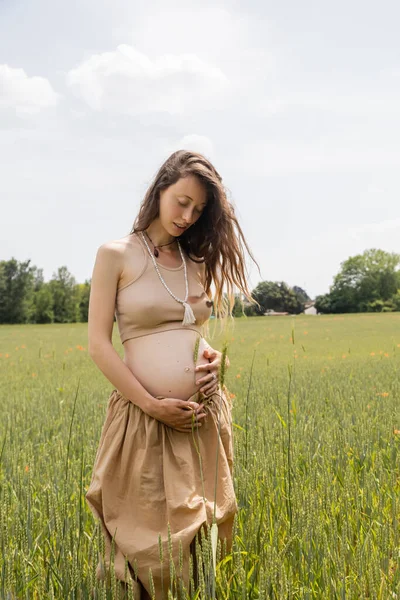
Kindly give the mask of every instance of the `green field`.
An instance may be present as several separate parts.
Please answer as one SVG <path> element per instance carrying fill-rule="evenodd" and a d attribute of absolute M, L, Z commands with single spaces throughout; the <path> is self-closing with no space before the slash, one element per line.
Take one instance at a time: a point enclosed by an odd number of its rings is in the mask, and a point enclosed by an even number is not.
<path fill-rule="evenodd" d="M 288 599 L 375 599 L 400 598 L 400 380 L 400 313 L 349 315 L 239 318 L 227 337 L 230 364 L 225 381 L 233 399 L 235 459 L 234 475 L 239 507 L 233 552 L 217 566 L 217 597 L 223 599 L 265 598 Z M 91 598 L 95 585 L 95 569 L 101 536 L 83 497 L 88 486 L 111 386 L 87 354 L 87 324 L 0 326 L 0 369 L 1 409 L 0 432 L 0 598 Z M 95 598 L 112 597 L 98 583 Z M 222 338 L 207 339 L 215 348 L 222 348 Z M 122 346 L 114 329 L 115 346 L 122 356 Z"/>

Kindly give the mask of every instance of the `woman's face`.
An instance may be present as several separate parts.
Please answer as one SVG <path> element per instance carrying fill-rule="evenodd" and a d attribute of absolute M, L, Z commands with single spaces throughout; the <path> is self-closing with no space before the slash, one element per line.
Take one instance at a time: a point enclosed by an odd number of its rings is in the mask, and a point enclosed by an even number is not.
<path fill-rule="evenodd" d="M 182 234 L 185 230 L 196 222 L 200 217 L 207 203 L 207 198 L 205 189 L 196 176 L 190 175 L 179 180 L 160 193 L 160 204 L 159 219 L 164 228 L 172 235 L 177 237 Z M 181 224 L 185 228 L 178 228 Z"/>

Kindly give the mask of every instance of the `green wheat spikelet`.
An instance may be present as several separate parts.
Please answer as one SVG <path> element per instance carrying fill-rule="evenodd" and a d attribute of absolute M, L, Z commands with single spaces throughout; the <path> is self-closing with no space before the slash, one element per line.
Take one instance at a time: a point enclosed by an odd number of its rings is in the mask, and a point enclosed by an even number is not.
<path fill-rule="evenodd" d="M 221 365 L 219 373 L 219 383 L 222 388 L 223 386 L 225 381 L 226 365 L 226 359 L 228 347 L 228 345 L 227 341 L 224 341 L 223 343 L 221 361 Z"/>
<path fill-rule="evenodd" d="M 149 577 L 150 593 L 152 600 L 155 600 L 155 589 L 154 582 L 152 574 L 152 570 L 153 569 L 149 568 Z"/>
<path fill-rule="evenodd" d="M 194 363 L 196 363 L 198 359 L 199 346 L 200 342 L 201 336 L 197 336 L 194 348 L 194 352 L 193 357 Z"/>

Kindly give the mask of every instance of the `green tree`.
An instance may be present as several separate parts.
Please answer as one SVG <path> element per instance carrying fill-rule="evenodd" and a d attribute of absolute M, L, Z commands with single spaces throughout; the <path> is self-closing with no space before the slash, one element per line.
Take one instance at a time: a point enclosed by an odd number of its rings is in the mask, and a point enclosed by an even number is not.
<path fill-rule="evenodd" d="M 396 303 L 391 303 L 391 299 L 400 287 L 400 254 L 386 252 L 379 249 L 369 249 L 363 253 L 349 258 L 341 264 L 341 270 L 335 277 L 327 298 L 319 296 L 316 305 L 318 312 L 331 312 L 335 313 L 356 312 L 383 310 L 388 310 Z"/>
<path fill-rule="evenodd" d="M 34 267 L 30 267 L 30 260 L 19 262 L 14 257 L 7 261 L 0 261 L 0 323 L 25 323 L 29 322 L 30 310 L 34 284 Z"/>
<path fill-rule="evenodd" d="M 85 280 L 84 284 L 77 284 L 76 291 L 78 299 L 79 315 L 79 322 L 88 322 L 88 315 L 90 292 L 90 280 Z"/>
<path fill-rule="evenodd" d="M 259 283 L 253 291 L 252 295 L 262 308 L 260 310 L 256 305 L 255 310 L 255 314 L 263 314 L 268 310 L 273 310 L 277 312 L 288 312 L 294 314 L 300 314 L 304 309 L 304 305 L 298 298 L 295 292 L 284 282 L 263 281 Z"/>
<path fill-rule="evenodd" d="M 305 290 L 299 286 L 293 286 L 293 290 L 299 300 L 303 305 L 307 302 L 311 300 L 311 299 Z"/>
<path fill-rule="evenodd" d="M 63 323 L 75 322 L 79 321 L 79 301 L 76 289 L 76 282 L 74 277 L 69 272 L 66 266 L 62 266 L 54 274 L 49 284 L 53 299 L 53 304 L 54 322 Z"/>
<path fill-rule="evenodd" d="M 316 297 L 314 306 L 318 313 L 326 314 L 335 312 L 333 309 L 330 294 L 323 294 L 325 295 L 320 295 Z"/>
<path fill-rule="evenodd" d="M 53 302 L 54 302 L 52 292 L 50 287 L 48 283 L 44 283 L 39 290 L 35 292 L 34 299 L 34 306 L 35 310 L 31 322 L 40 323 L 53 323 L 54 319 Z"/>
<path fill-rule="evenodd" d="M 393 310 L 396 311 L 400 311 L 400 289 L 398 289 L 396 293 L 392 296 L 391 300 L 393 304 Z"/>

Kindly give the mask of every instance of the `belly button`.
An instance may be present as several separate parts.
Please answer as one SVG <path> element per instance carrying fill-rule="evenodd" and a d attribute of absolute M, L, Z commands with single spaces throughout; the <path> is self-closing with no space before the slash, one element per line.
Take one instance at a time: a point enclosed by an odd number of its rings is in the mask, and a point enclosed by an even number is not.
<path fill-rule="evenodd" d="M 187 372 L 188 371 L 190 371 L 190 367 L 188 366 L 186 366 L 184 370 Z"/>

